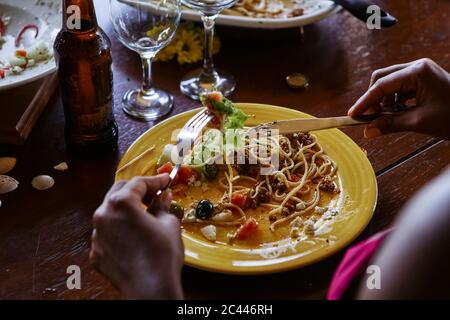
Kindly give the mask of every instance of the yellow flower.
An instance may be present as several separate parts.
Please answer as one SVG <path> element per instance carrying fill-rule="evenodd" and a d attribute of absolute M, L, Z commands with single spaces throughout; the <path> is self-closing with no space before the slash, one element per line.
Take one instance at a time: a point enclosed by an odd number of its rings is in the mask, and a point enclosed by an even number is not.
<path fill-rule="evenodd" d="M 158 52 L 155 58 L 155 61 L 167 61 L 172 60 L 180 49 L 180 48 L 182 44 L 178 39 L 179 38 L 175 36 L 172 40 L 168 45 Z"/>
<path fill-rule="evenodd" d="M 203 57 L 204 41 L 204 34 L 201 27 L 190 22 L 186 22 L 181 24 L 176 35 L 171 42 L 156 55 L 155 61 L 168 61 L 176 57 L 179 64 L 187 63 L 194 63 L 201 60 Z M 213 54 L 219 53 L 221 46 L 220 38 L 216 35 L 213 41 Z M 150 37 L 154 36 L 162 31 L 157 26 L 146 34 Z"/>
<path fill-rule="evenodd" d="M 186 63 L 193 63 L 198 61 L 202 59 L 203 55 L 203 47 L 200 39 L 199 38 L 199 34 L 194 31 L 196 30 L 183 29 L 179 29 L 178 39 L 181 43 L 181 47 L 178 51 L 177 61 L 181 64 Z"/>

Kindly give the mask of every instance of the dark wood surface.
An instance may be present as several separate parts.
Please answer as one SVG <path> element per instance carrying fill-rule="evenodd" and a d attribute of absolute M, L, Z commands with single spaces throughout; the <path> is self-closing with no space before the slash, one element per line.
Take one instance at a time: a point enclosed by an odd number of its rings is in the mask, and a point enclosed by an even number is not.
<path fill-rule="evenodd" d="M 121 298 L 120 294 L 90 266 L 88 260 L 92 214 L 113 181 L 115 168 L 122 154 L 139 135 L 155 124 L 135 121 L 125 116 L 120 108 L 121 95 L 128 89 L 141 83 L 139 57 L 123 47 L 114 36 L 107 18 L 107 1 L 96 1 L 99 21 L 112 40 L 113 48 L 115 87 L 115 113 L 120 129 L 120 146 L 116 153 L 94 160 L 81 159 L 66 150 L 63 135 L 64 124 L 59 94 L 55 94 L 26 144 L 20 147 L 0 145 L 0 156 L 14 156 L 18 158 L 17 167 L 9 174 L 21 182 L 20 189 L 0 197 L 3 204 L 0 210 L 0 299 L 55 299 Z M 216 57 L 216 65 L 235 75 L 238 88 L 232 99 L 237 102 L 257 102 L 290 107 L 318 116 L 344 115 L 350 105 L 365 91 L 372 71 L 380 67 L 428 56 L 450 70 L 450 18 L 450 3 L 445 0 L 398 1 L 377 1 L 398 18 L 400 23 L 392 29 L 370 31 L 362 23 L 343 11 L 304 28 L 304 36 L 296 29 L 274 31 L 262 30 L 253 31 L 229 28 L 219 28 L 218 33 L 222 40 L 222 50 Z M 403 133 L 381 137 L 369 141 L 363 139 L 360 127 L 345 130 L 358 144 L 365 148 L 378 177 L 379 193 L 378 205 L 373 219 L 359 239 L 366 237 L 390 225 L 403 205 L 415 191 L 441 172 L 450 161 L 450 143 L 417 134 Z M 314 265 L 286 273 L 254 277 L 229 276 L 205 272 L 186 267 L 182 273 L 186 296 L 192 298 L 324 298 L 333 272 L 342 256 L 342 252 Z M 167 89 L 175 95 L 175 107 L 170 116 L 199 105 L 180 94 L 178 87 L 181 77 L 198 65 L 178 65 L 175 61 L 154 64 L 154 79 L 157 86 Z M 305 91 L 297 91 L 287 88 L 284 78 L 292 72 L 302 72 L 310 77 L 310 87 Z M 74 263 L 82 268 L 82 290 L 68 290 L 66 286 L 66 268 Z M 44 192 L 33 191 L 30 182 L 37 174 L 50 174 L 55 177 L 56 184 L 54 188 Z M 64 173 L 55 172 L 52 167 L 62 161 L 69 162 L 70 170 Z"/>
<path fill-rule="evenodd" d="M 0 101 L 5 101 L 5 107 L 1 109 L 0 126 L 0 143 L 22 145 L 26 140 L 43 111 L 47 106 L 49 101 L 55 92 L 59 82 L 56 73 L 39 80 L 29 83 L 14 90 L 8 90 L 0 92 Z"/>

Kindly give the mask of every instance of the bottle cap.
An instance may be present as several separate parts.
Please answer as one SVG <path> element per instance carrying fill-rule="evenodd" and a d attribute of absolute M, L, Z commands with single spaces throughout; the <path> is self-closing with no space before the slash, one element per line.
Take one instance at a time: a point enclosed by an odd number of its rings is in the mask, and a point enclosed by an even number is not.
<path fill-rule="evenodd" d="M 299 73 L 295 73 L 291 74 L 286 77 L 286 81 L 289 87 L 296 89 L 305 88 L 307 88 L 309 85 L 309 78 L 303 74 Z"/>

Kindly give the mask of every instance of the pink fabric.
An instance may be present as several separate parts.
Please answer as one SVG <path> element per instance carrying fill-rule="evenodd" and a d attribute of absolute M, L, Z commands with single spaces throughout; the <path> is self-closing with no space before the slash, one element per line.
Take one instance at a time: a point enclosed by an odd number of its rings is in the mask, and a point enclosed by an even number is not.
<path fill-rule="evenodd" d="M 387 235 L 389 235 L 393 229 L 389 229 L 378 233 L 368 239 L 361 242 L 349 248 L 334 274 L 328 291 L 327 300 L 338 300 L 342 298 L 345 292 L 353 281 L 366 270 L 367 265 L 378 249 Z"/>

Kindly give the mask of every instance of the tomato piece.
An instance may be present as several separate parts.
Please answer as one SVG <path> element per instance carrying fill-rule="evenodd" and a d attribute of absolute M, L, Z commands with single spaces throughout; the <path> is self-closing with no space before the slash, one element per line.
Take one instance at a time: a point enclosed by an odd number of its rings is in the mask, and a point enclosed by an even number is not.
<path fill-rule="evenodd" d="M 241 240 L 245 239 L 249 237 L 253 234 L 257 232 L 259 225 L 258 227 L 258 222 L 253 218 L 248 218 L 244 223 L 237 231 L 234 239 Z"/>
<path fill-rule="evenodd" d="M 248 197 L 246 195 L 236 192 L 234 194 L 233 192 L 231 199 L 231 203 L 238 206 L 243 209 L 246 207 Z"/>
<path fill-rule="evenodd" d="M 18 47 L 19 47 L 22 36 L 28 29 L 33 29 L 35 32 L 35 37 L 36 39 L 39 33 L 39 27 L 35 24 L 27 24 L 20 29 L 15 39 L 15 46 Z"/>
<path fill-rule="evenodd" d="M 27 55 L 27 51 L 25 50 L 16 50 L 15 55 L 18 57 L 26 57 Z"/>
<path fill-rule="evenodd" d="M 192 178 L 197 176 L 197 172 L 194 170 L 188 167 L 183 167 L 182 165 L 179 170 L 177 175 L 179 179 L 179 182 L 183 184 L 188 184 Z"/>
<path fill-rule="evenodd" d="M 298 182 L 300 179 L 300 177 L 294 174 L 291 174 L 291 176 L 290 181 L 293 182 Z"/>
<path fill-rule="evenodd" d="M 223 98 L 223 94 L 219 91 L 215 91 L 207 94 L 207 98 L 210 100 L 218 102 L 222 102 Z"/>
<path fill-rule="evenodd" d="M 172 185 L 176 185 L 177 183 L 181 183 L 187 185 L 193 177 L 197 177 L 197 172 L 189 167 L 185 167 L 181 166 L 178 172 L 172 183 Z M 173 169 L 173 164 L 170 162 L 168 162 L 158 168 L 157 171 L 158 174 L 168 173 L 169 174 L 171 173 Z"/>
<path fill-rule="evenodd" d="M 173 169 L 173 166 L 171 162 L 168 162 L 158 168 L 157 171 L 158 175 L 159 174 L 167 173 L 170 174 Z M 178 174 L 174 179 L 172 183 L 172 185 L 176 185 L 178 182 Z"/>
<path fill-rule="evenodd" d="M 0 70 L 0 79 L 6 78 L 5 77 L 5 71 L 1 69 Z"/>
<path fill-rule="evenodd" d="M 207 108 L 211 111 L 215 111 L 212 109 L 214 109 L 212 104 L 211 101 L 222 102 L 223 98 L 223 94 L 222 93 L 218 91 L 214 91 L 207 94 L 206 95 L 204 101 L 205 99 L 205 104 Z"/>
<path fill-rule="evenodd" d="M 171 162 L 168 162 L 158 168 L 157 171 L 158 174 L 169 173 L 169 175 L 172 170 L 173 170 L 173 166 Z"/>

